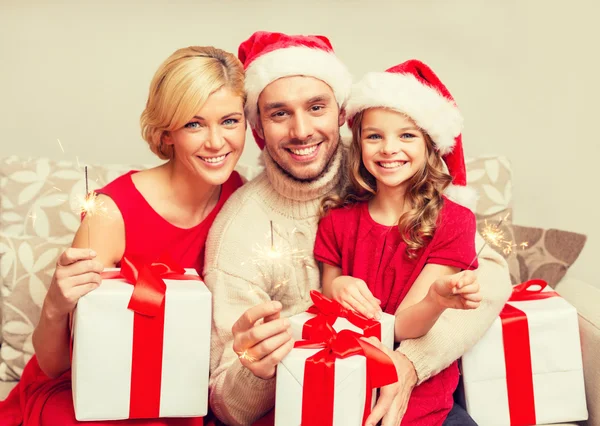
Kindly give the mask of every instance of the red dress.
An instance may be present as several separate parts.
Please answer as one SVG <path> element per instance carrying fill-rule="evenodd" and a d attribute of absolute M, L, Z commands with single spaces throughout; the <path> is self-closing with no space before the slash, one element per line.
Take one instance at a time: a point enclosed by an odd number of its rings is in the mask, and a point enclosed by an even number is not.
<path fill-rule="evenodd" d="M 438 264 L 467 269 L 476 255 L 475 246 L 476 222 L 472 212 L 444 197 L 444 205 L 438 217 L 438 226 L 434 235 L 425 247 L 419 250 L 415 258 L 409 258 L 405 252 L 406 246 L 396 226 L 388 227 L 375 222 L 368 211 L 368 203 L 364 202 L 347 207 L 333 210 L 319 222 L 314 252 L 316 260 L 341 268 L 343 274 L 364 280 L 375 297 L 382 301 L 382 311 L 393 314 L 426 264 Z M 433 426 L 442 424 L 453 405 L 453 393 L 456 388 L 459 376 L 457 363 L 453 362 L 449 367 L 420 385 L 413 390 L 401 425 Z M 470 269 L 478 267 L 475 261 Z"/>
<path fill-rule="evenodd" d="M 165 220 L 152 208 L 136 188 L 131 177 L 136 171 L 130 171 L 96 192 L 110 196 L 121 212 L 125 226 L 125 254 L 130 255 L 142 260 L 152 261 L 165 250 L 183 267 L 194 268 L 201 274 L 203 270 L 205 243 L 209 229 L 226 200 L 242 183 L 240 176 L 235 171 L 222 186 L 218 203 L 207 217 L 198 225 L 189 229 L 178 228 Z M 24 369 L 20 382 L 12 391 L 5 401 L 0 402 L 0 426 L 66 426 L 84 424 L 103 426 L 137 425 L 142 426 L 202 426 L 203 418 L 150 419 L 92 422 L 78 422 L 75 418 L 72 398 L 70 370 L 55 379 L 48 378 L 41 370 L 34 356 Z"/>

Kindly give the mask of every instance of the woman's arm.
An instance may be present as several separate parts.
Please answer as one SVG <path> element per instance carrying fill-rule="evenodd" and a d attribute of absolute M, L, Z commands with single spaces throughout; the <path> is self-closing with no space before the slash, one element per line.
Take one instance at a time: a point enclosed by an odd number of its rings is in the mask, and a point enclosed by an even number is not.
<path fill-rule="evenodd" d="M 101 281 L 100 273 L 104 267 L 114 267 L 121 258 L 125 248 L 124 225 L 122 217 L 114 202 L 107 196 L 99 195 L 97 201 L 107 208 L 105 213 L 85 217 L 75 235 L 71 248 L 66 249 L 58 258 L 55 271 L 43 305 L 39 322 L 33 334 L 33 344 L 40 368 L 50 377 L 56 377 L 70 368 L 69 335 L 69 317 L 76 305 L 79 298 L 98 287 Z M 89 241 L 92 248 L 87 247 Z"/>

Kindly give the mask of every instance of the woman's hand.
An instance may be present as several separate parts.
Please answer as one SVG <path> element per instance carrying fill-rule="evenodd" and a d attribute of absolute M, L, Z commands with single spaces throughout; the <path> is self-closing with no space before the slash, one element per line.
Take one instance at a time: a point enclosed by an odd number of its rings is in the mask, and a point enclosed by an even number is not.
<path fill-rule="evenodd" d="M 93 259 L 97 256 L 94 251 L 86 248 L 67 248 L 57 260 L 56 269 L 52 279 L 44 305 L 47 316 L 51 318 L 60 318 L 66 316 L 73 311 L 79 299 L 86 294 L 98 287 L 101 282 L 101 278 L 100 273 L 104 270 L 103 264 Z"/>

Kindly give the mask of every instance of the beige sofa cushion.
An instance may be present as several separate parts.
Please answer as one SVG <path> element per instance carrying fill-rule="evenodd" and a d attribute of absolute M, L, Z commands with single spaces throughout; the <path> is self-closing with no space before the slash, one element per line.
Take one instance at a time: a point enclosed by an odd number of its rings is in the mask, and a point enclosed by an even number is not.
<path fill-rule="evenodd" d="M 0 253 L 3 253 L 0 262 L 0 275 L 2 279 L 0 286 L 3 307 L 2 326 L 2 332 L 3 342 L 0 348 L 0 380 L 18 380 L 25 365 L 34 353 L 32 342 L 32 333 L 39 319 L 42 305 L 55 268 L 55 261 L 64 247 L 63 242 L 54 242 L 50 239 L 37 236 L 8 236 L 0 233 Z"/>
<path fill-rule="evenodd" d="M 15 387 L 18 382 L 14 381 L 0 381 L 0 401 L 5 400 L 8 395 L 13 388 Z"/>
<path fill-rule="evenodd" d="M 513 285 L 534 278 L 544 279 L 553 287 L 557 284 L 577 258 L 585 244 L 586 235 L 555 229 L 543 229 L 515 225 L 512 219 L 512 174 L 510 162 L 506 157 L 484 156 L 466 159 L 468 185 L 477 191 L 479 197 L 475 213 L 479 232 L 484 234 L 484 228 L 495 227 L 502 233 L 501 244 L 489 244 L 507 260 Z"/>
<path fill-rule="evenodd" d="M 0 158 L 0 232 L 9 235 L 35 235 L 46 238 L 52 237 L 55 241 L 63 241 L 65 245 L 70 244 L 73 235 L 79 225 L 79 216 L 78 207 L 85 196 L 85 183 L 83 166 L 68 161 L 54 161 L 44 158 L 23 161 L 17 157 Z M 138 166 L 118 165 L 88 166 L 88 180 L 89 190 L 98 189 L 122 174 Z"/>
<path fill-rule="evenodd" d="M 588 426 L 600 426 L 600 359 L 598 355 L 600 351 L 600 311 L 598 307 L 600 303 L 600 289 L 588 283 L 571 277 L 567 275 L 556 287 L 556 291 L 577 309 L 579 316 L 579 321 L 586 391 L 589 419 Z"/>
<path fill-rule="evenodd" d="M 34 351 L 31 345 L 31 334 L 39 318 L 41 304 L 54 269 L 55 261 L 61 250 L 69 246 L 80 222 L 78 208 L 85 195 L 85 182 L 83 166 L 76 163 L 64 161 L 54 161 L 44 158 L 25 160 L 15 157 L 0 158 L 0 283 L 1 295 L 0 312 L 5 329 L 0 331 L 0 342 L 5 341 L 0 348 L 0 380 L 18 379 L 26 362 Z M 129 170 L 148 167 L 140 165 L 105 165 L 88 167 L 88 190 L 93 190 L 103 186 Z"/>
<path fill-rule="evenodd" d="M 512 219 L 511 215 L 512 211 L 512 174 L 511 165 L 508 159 L 502 156 L 483 156 L 475 158 L 466 158 L 465 161 L 467 172 L 467 178 L 468 186 L 476 190 L 478 195 L 478 199 L 475 212 L 478 222 L 482 222 L 486 219 L 492 219 L 496 221 L 500 218 L 507 217 L 506 223 L 510 224 Z"/>
<path fill-rule="evenodd" d="M 585 244 L 587 236 L 578 233 L 554 229 L 545 229 L 520 226 L 512 224 L 512 239 L 516 242 L 526 242 L 527 246 L 516 248 L 510 259 L 511 267 L 511 277 L 516 284 L 533 278 L 545 280 L 552 288 L 565 276 L 568 269 L 577 259 Z M 514 267 L 515 259 L 518 264 Z"/>

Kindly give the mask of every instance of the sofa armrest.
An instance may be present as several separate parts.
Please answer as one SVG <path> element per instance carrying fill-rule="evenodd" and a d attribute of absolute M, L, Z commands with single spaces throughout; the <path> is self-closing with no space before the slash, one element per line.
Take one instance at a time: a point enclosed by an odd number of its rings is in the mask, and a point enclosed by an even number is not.
<path fill-rule="evenodd" d="M 577 309 L 579 316 L 579 321 L 581 340 L 587 402 L 589 417 L 587 426 L 600 426 L 600 356 L 600 311 L 600 288 L 595 287 L 588 283 L 574 278 L 566 277 L 556 286 L 556 291 Z"/>

